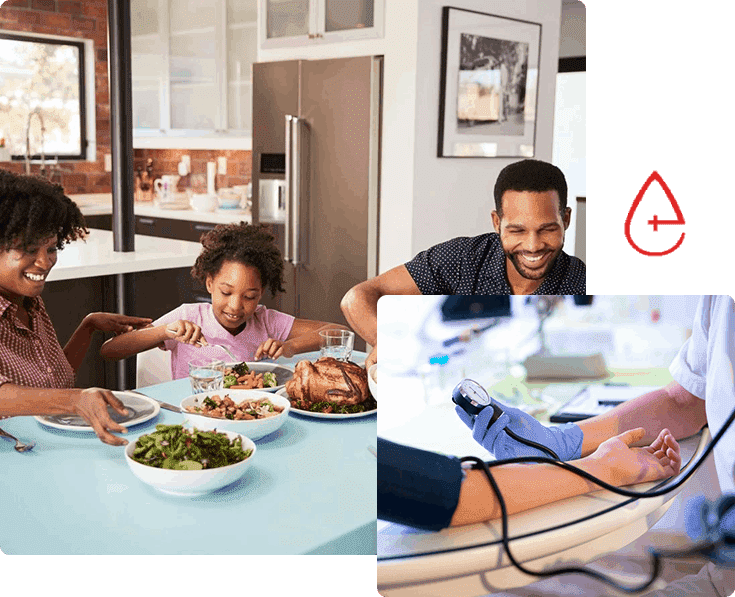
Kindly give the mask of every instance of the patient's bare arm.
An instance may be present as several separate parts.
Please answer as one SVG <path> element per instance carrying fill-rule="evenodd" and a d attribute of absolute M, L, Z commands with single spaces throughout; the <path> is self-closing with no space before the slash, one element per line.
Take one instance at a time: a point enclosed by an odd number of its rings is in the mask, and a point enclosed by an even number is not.
<path fill-rule="evenodd" d="M 632 444 L 640 441 L 645 435 L 644 429 L 638 428 L 623 433 L 605 441 L 589 456 L 569 463 L 612 485 L 623 486 L 668 477 L 678 473 L 681 465 L 679 445 L 669 430 L 664 428 L 647 447 L 633 448 Z M 599 489 L 599 486 L 571 472 L 550 464 L 511 464 L 495 467 L 491 470 L 504 498 L 508 514 L 512 514 Z M 451 521 L 451 526 L 459 526 L 499 518 L 501 514 L 500 506 L 483 470 L 469 470 L 461 488 L 458 503 Z"/>

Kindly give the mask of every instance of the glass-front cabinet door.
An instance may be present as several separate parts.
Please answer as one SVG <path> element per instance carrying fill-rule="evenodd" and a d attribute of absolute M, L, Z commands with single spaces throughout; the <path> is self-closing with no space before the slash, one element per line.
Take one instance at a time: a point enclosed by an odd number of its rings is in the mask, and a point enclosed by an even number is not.
<path fill-rule="evenodd" d="M 228 86 L 227 109 L 228 118 L 227 127 L 231 130 L 252 132 L 252 64 L 257 60 L 257 4 L 255 0 L 227 0 L 227 76 Z"/>
<path fill-rule="evenodd" d="M 161 2 L 150 2 L 146 0 L 131 0 L 132 107 L 134 128 L 141 130 L 154 130 L 165 129 L 169 127 L 168 119 L 162 118 L 163 108 L 168 96 L 168 39 L 167 6 Z"/>
<path fill-rule="evenodd" d="M 383 10 L 385 0 L 261 0 L 261 47 L 268 48 L 294 46 L 382 37 L 383 33 Z"/>
<path fill-rule="evenodd" d="M 257 16 L 258 0 L 131 0 L 133 111 L 135 137 L 183 137 L 222 136 L 249 137 L 251 133 L 252 64 L 257 58 Z"/>
<path fill-rule="evenodd" d="M 200 0 L 169 0 L 169 68 L 171 129 L 216 130 L 225 128 L 221 119 L 220 76 L 218 62 L 218 42 L 217 27 L 223 16 L 220 2 L 204 2 Z"/>

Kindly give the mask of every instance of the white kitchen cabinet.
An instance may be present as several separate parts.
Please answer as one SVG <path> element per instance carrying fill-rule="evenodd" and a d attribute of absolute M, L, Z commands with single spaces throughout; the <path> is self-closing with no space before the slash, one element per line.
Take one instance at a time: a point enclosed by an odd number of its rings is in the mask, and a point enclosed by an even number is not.
<path fill-rule="evenodd" d="M 251 65 L 257 57 L 257 0 L 131 0 L 132 63 L 134 147 L 174 147 L 176 140 L 191 148 L 249 148 L 251 133 Z"/>
<path fill-rule="evenodd" d="M 265 49 L 306 45 L 315 45 L 327 42 L 341 42 L 372 38 L 379 38 L 383 36 L 383 24 L 384 0 L 260 0 L 259 28 L 261 41 L 260 47 Z"/>

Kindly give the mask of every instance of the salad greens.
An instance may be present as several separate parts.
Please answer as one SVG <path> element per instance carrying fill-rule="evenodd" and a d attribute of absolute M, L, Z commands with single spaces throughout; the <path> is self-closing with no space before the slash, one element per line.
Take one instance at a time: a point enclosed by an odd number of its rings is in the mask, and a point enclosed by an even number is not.
<path fill-rule="evenodd" d="M 231 441 L 226 434 L 210 431 L 202 431 L 195 429 L 186 429 L 181 425 L 171 425 L 157 424 L 155 432 L 141 436 L 136 442 L 132 458 L 142 464 L 159 468 L 179 470 L 196 470 L 222 467 L 245 460 L 253 453 L 251 449 L 243 450 L 240 436 Z"/>
<path fill-rule="evenodd" d="M 359 404 L 350 405 L 342 404 L 330 401 L 322 401 L 314 403 L 301 410 L 307 410 L 311 412 L 317 412 L 337 414 L 351 414 L 365 412 L 377 409 L 377 401 L 370 396 L 367 400 Z M 299 405 L 297 408 L 301 408 Z"/>

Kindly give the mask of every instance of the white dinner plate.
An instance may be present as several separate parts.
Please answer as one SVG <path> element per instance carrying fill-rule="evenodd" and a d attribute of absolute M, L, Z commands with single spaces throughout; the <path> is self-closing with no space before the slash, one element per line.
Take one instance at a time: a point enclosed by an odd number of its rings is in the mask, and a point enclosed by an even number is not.
<path fill-rule="evenodd" d="M 275 373 L 277 385 L 273 387 L 253 388 L 268 392 L 275 393 L 284 387 L 286 382 L 293 378 L 294 368 L 290 366 L 281 364 L 274 362 L 245 362 L 249 369 L 257 374 L 267 372 L 271 372 Z M 228 362 L 225 367 L 233 367 L 241 362 Z"/>
<path fill-rule="evenodd" d="M 356 413 L 348 413 L 344 414 L 340 413 L 325 413 L 308 411 L 296 408 L 292 404 L 290 412 L 292 413 L 309 417 L 332 419 L 342 419 L 361 418 L 377 413 L 377 408 L 372 410 Z M 289 398 L 285 388 L 283 388 L 275 393 L 277 394 Z"/>
<path fill-rule="evenodd" d="M 145 422 L 157 416 L 160 410 L 159 404 L 151 398 L 136 393 L 121 391 L 113 391 L 114 395 L 121 400 L 129 412 L 127 416 L 121 415 L 108 406 L 108 411 L 112 419 L 122 425 L 127 427 Z M 36 416 L 35 419 L 45 426 L 62 430 L 86 432 L 94 432 L 93 428 L 81 417 L 77 415 L 57 415 L 53 416 Z"/>

